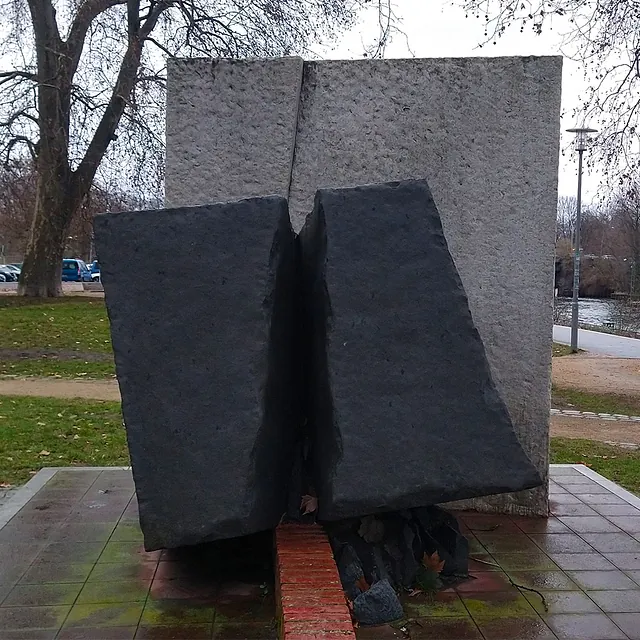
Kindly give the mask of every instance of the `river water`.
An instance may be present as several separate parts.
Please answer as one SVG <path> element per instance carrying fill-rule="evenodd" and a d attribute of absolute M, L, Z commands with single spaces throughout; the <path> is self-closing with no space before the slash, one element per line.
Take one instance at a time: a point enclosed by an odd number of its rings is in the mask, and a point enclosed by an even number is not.
<path fill-rule="evenodd" d="M 587 324 L 601 325 L 606 322 L 610 321 L 612 301 L 608 299 L 584 298 L 579 298 L 579 322 Z M 570 319 L 570 311 L 571 298 L 559 298 L 565 303 L 569 305 L 568 312 Z"/>

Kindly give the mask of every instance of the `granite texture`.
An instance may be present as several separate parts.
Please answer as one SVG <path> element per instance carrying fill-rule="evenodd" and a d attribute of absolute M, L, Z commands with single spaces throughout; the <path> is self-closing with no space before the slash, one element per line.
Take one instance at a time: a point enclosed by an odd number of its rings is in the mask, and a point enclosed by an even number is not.
<path fill-rule="evenodd" d="M 270 60 L 234 60 L 168 59 L 166 135 L 166 206 L 190 206 L 267 195 L 287 196 L 290 182 L 303 63 L 302 59 L 295 57 Z"/>
<path fill-rule="evenodd" d="M 558 57 L 419 59 L 306 62 L 302 74 L 300 62 L 273 60 L 238 63 L 246 82 L 213 85 L 209 77 L 210 61 L 171 61 L 168 74 L 167 150 L 167 202 L 188 205 L 263 193 L 289 193 L 294 229 L 300 229 L 319 187 L 343 187 L 408 178 L 427 178 L 437 204 L 448 244 L 466 291 L 473 319 L 485 346 L 494 381 L 507 406 L 524 449 L 543 476 L 547 475 L 553 278 L 562 58 Z M 543 487 L 520 494 L 506 494 L 466 505 L 489 510 L 545 515 L 548 509 L 547 490 Z M 291 182 L 287 181 L 286 164 L 292 156 L 291 124 L 298 114 Z M 254 136 L 251 146 L 246 143 L 247 136 Z"/>
<path fill-rule="evenodd" d="M 194 208 L 108 214 L 96 217 L 95 228 L 130 453 L 146 550 L 181 546 L 247 534 L 276 526 L 285 510 L 298 411 L 294 351 L 296 277 L 295 272 L 296 247 L 285 200 L 276 196 Z"/>
<path fill-rule="evenodd" d="M 472 320 L 464 290 L 447 246 L 437 210 L 426 181 L 407 181 L 338 190 L 322 190 L 317 193 L 314 210 L 300 233 L 302 267 L 307 314 L 304 326 L 313 343 L 305 359 L 308 375 L 307 412 L 312 463 L 321 519 L 336 520 L 524 489 L 540 485 L 542 480 L 517 440 L 510 416 L 494 385 L 482 342 Z"/>

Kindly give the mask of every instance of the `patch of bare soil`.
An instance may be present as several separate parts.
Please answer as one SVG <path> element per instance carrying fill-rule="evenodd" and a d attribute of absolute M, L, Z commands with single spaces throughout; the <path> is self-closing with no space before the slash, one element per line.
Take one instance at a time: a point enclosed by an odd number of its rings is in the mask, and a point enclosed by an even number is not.
<path fill-rule="evenodd" d="M 557 387 L 576 389 L 592 393 L 605 394 L 636 395 L 640 396 L 640 359 L 630 359 L 599 357 L 578 354 L 574 355 L 553 358 L 552 370 L 553 382 Z"/>
<path fill-rule="evenodd" d="M 63 398 L 79 398 L 112 401 L 120 401 L 120 395 L 117 380 L 85 380 L 81 381 L 41 378 L 25 378 L 23 379 L 0 379 L 0 395 L 33 396 Z"/>
<path fill-rule="evenodd" d="M 640 423 L 620 421 L 602 421 L 594 419 L 568 417 L 553 415 L 551 419 L 551 427 L 550 432 L 552 437 L 581 438 L 605 442 L 628 443 L 640 444 Z"/>

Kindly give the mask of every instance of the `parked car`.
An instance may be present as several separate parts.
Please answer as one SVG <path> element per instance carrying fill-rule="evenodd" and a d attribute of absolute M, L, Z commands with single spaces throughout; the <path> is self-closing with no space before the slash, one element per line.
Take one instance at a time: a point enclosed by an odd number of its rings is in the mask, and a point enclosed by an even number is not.
<path fill-rule="evenodd" d="M 90 265 L 88 265 L 90 270 L 93 282 L 101 282 L 101 274 L 99 265 L 98 260 L 94 260 Z"/>
<path fill-rule="evenodd" d="M 17 275 L 18 279 L 21 273 L 21 264 L 16 264 L 10 263 L 12 264 L 3 265 L 15 273 Z"/>
<path fill-rule="evenodd" d="M 17 273 L 11 268 L 7 265 L 0 265 L 0 272 L 4 277 L 6 282 L 17 282 L 18 280 L 19 274 Z"/>
<path fill-rule="evenodd" d="M 0 282 L 6 282 L 6 276 L 5 278 L 4 274 L 0 273 Z"/>
<path fill-rule="evenodd" d="M 74 258 L 76 259 L 64 259 L 62 267 L 62 282 L 91 282 L 92 280 L 91 273 L 85 262 L 80 259 Z"/>

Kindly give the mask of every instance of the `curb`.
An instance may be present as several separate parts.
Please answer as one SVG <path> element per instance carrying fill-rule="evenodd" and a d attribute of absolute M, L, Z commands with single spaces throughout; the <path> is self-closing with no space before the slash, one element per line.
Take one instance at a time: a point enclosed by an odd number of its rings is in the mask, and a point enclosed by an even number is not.
<path fill-rule="evenodd" d="M 640 416 L 634 416 L 619 414 L 597 413 L 593 412 L 563 409 L 557 409 L 551 408 L 551 415 L 579 418 L 594 419 L 609 421 L 640 422 Z"/>
<path fill-rule="evenodd" d="M 280 640 L 356 640 L 351 617 L 327 535 L 318 524 L 284 524 L 277 527 L 275 533 L 276 598 Z"/>

